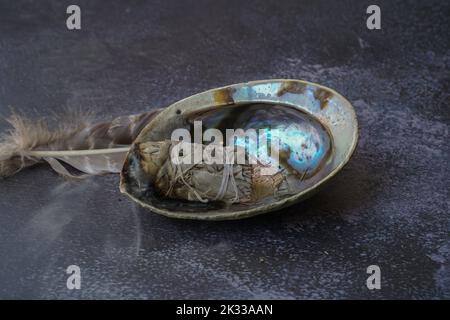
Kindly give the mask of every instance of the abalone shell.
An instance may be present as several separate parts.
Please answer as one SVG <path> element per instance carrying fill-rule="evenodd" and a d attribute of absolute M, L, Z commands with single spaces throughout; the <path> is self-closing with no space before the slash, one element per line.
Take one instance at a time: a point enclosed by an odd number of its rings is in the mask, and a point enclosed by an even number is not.
<path fill-rule="evenodd" d="M 157 213 L 176 218 L 213 220 L 238 219 L 276 210 L 294 203 L 311 195 L 340 169 L 349 159 L 356 145 L 357 139 L 357 123 L 354 111 L 350 103 L 337 92 L 322 86 L 299 80 L 265 80 L 234 85 L 203 92 L 175 103 L 162 111 L 147 125 L 134 142 L 125 162 L 121 175 L 121 191 L 140 204 Z M 272 156 L 265 145 L 258 140 L 262 134 L 267 141 L 279 140 L 278 153 L 278 167 L 289 186 L 289 191 L 267 196 L 253 203 L 227 203 L 220 201 L 197 202 L 165 197 L 155 187 L 154 177 L 145 170 L 140 145 L 144 143 L 170 140 L 175 129 L 183 128 L 188 130 L 193 138 L 196 134 L 194 124 L 201 122 L 202 133 L 209 129 L 217 129 L 226 137 L 229 129 L 255 130 L 259 135 L 257 140 L 248 135 L 233 137 L 234 143 L 245 148 L 250 155 L 256 156 L 267 155 L 269 163 Z"/>

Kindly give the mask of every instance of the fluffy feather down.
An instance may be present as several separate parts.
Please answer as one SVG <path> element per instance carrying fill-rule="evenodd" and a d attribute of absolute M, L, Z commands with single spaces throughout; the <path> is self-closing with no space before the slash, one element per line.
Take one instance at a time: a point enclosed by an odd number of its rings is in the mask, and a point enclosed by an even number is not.
<path fill-rule="evenodd" d="M 60 120 L 57 128 L 52 131 L 44 120 L 33 121 L 13 113 L 7 120 L 11 126 L 10 130 L 0 138 L 0 177 L 10 176 L 27 167 L 45 161 L 49 163 L 54 170 L 66 177 L 83 177 L 89 175 L 120 172 L 127 151 L 132 142 L 147 123 L 158 113 L 159 108 L 143 114 L 120 117 L 108 122 L 94 123 L 92 115 L 79 113 L 67 115 L 64 120 Z M 61 161 L 86 174 L 74 176 L 62 165 Z"/>

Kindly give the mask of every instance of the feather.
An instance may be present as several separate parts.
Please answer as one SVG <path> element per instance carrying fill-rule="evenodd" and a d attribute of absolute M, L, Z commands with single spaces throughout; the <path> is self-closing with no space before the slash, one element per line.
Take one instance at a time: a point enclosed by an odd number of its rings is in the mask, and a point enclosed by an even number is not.
<path fill-rule="evenodd" d="M 59 120 L 59 125 L 54 131 L 50 130 L 46 122 L 42 119 L 34 122 L 26 118 L 13 113 L 7 120 L 12 128 L 0 138 L 0 177 L 10 176 L 25 168 L 41 162 L 47 162 L 53 170 L 66 177 L 79 178 L 91 175 L 120 172 L 130 145 L 147 123 L 158 113 L 160 109 L 156 109 L 142 114 L 118 117 L 111 121 L 94 123 L 91 114 L 72 113 L 65 117 L 68 120 Z M 73 175 L 61 162 L 65 163 L 83 173 L 79 175 Z"/>

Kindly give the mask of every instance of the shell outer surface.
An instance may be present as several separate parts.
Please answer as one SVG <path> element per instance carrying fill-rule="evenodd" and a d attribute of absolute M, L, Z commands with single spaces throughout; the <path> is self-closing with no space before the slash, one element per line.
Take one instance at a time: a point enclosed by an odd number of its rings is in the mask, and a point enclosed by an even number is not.
<path fill-rule="evenodd" d="M 358 136 L 358 126 L 355 112 L 350 102 L 334 90 L 317 84 L 301 80 L 281 79 L 254 81 L 231 85 L 202 92 L 176 102 L 163 110 L 146 125 L 134 142 L 128 154 L 121 173 L 120 190 L 134 201 L 156 213 L 173 218 L 205 220 L 227 220 L 244 218 L 281 209 L 307 198 L 316 192 L 348 162 L 356 147 Z M 318 181 L 297 193 L 281 199 L 264 203 L 251 208 L 229 206 L 225 208 L 220 206 L 188 203 L 156 196 L 151 187 L 151 183 L 142 178 L 139 172 L 139 161 L 135 146 L 145 141 L 159 141 L 167 138 L 167 133 L 183 125 L 185 120 L 184 115 L 201 112 L 205 112 L 219 108 L 226 108 L 232 105 L 251 104 L 254 103 L 280 104 L 294 108 L 310 116 L 321 123 L 328 131 L 333 141 L 332 155 L 329 165 L 330 170 Z M 142 185 L 146 186 L 143 190 Z"/>

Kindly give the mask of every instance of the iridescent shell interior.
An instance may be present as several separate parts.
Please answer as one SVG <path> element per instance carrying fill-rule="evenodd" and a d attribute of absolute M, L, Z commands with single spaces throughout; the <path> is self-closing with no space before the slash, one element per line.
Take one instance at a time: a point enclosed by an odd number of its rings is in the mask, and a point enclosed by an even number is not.
<path fill-rule="evenodd" d="M 308 196 L 333 175 L 348 161 L 356 145 L 357 139 L 357 123 L 354 111 L 350 103 L 343 97 L 331 89 L 308 82 L 296 80 L 266 80 L 233 85 L 200 93 L 177 102 L 166 108 L 145 127 L 136 140 L 128 155 L 121 174 L 121 190 L 135 201 L 157 213 L 176 218 L 213 220 L 237 219 L 279 209 L 296 202 Z M 211 201 L 206 203 L 167 198 L 155 191 L 152 179 L 142 169 L 140 159 L 136 146 L 144 142 L 170 140 L 174 129 L 184 128 L 193 131 L 193 121 L 202 121 L 203 130 L 213 128 L 225 133 L 226 129 L 256 129 L 260 132 L 269 132 L 280 139 L 279 169 L 287 173 L 291 193 L 280 196 L 269 196 L 251 204 L 227 204 L 220 201 Z M 238 139 L 234 143 L 244 143 Z M 249 138 L 244 142 L 249 143 Z"/>

